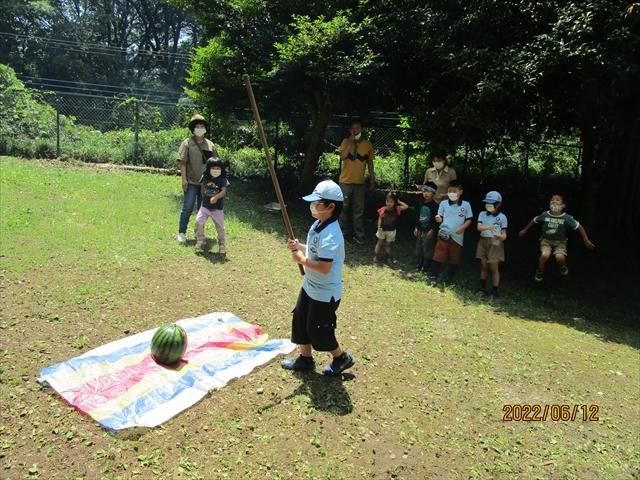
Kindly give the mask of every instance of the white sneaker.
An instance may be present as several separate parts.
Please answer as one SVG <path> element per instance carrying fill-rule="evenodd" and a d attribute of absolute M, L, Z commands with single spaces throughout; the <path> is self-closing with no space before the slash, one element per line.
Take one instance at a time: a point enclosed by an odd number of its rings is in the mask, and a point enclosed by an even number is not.
<path fill-rule="evenodd" d="M 195 249 L 197 250 L 201 250 L 204 246 L 205 245 L 205 241 L 203 240 L 198 240 L 195 245 Z"/>
<path fill-rule="evenodd" d="M 186 242 L 186 234 L 184 233 L 179 233 L 177 237 L 178 242 L 182 244 Z"/>

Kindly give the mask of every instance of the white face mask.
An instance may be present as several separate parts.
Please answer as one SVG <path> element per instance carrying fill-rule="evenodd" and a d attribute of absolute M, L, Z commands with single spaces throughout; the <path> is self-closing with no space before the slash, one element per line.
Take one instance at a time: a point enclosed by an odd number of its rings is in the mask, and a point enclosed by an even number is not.
<path fill-rule="evenodd" d="M 317 208 L 316 208 L 319 202 L 320 201 L 315 201 L 310 203 L 310 210 L 313 215 L 317 214 L 318 213 Z"/>
<path fill-rule="evenodd" d="M 458 199 L 459 195 L 458 193 L 454 193 L 452 192 L 447 194 L 449 199 L 452 201 L 456 201 Z"/>
<path fill-rule="evenodd" d="M 363 134 L 359 133 L 358 134 L 354 136 L 355 140 L 360 140 L 360 139 L 362 135 Z"/>
<path fill-rule="evenodd" d="M 200 127 L 194 129 L 194 134 L 197 136 L 204 136 L 207 131 L 206 128 L 202 128 Z"/>
<path fill-rule="evenodd" d="M 485 207 L 487 211 L 491 213 L 495 211 L 495 209 L 494 205 L 490 204 L 485 204 Z"/>
<path fill-rule="evenodd" d="M 555 204 L 551 204 L 550 207 L 551 212 L 555 213 L 559 213 L 562 211 L 562 207 L 559 205 Z"/>
<path fill-rule="evenodd" d="M 216 178 L 220 176 L 221 174 L 221 169 L 219 168 L 212 168 L 210 171 L 211 176 L 214 178 Z"/>
<path fill-rule="evenodd" d="M 438 170 L 443 168 L 444 166 L 444 162 L 433 162 L 433 164 L 434 168 L 438 169 Z"/>

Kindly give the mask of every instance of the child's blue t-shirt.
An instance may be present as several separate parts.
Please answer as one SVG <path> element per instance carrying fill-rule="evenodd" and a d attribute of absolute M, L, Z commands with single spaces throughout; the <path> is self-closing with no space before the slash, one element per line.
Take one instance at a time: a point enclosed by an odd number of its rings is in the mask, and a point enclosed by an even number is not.
<path fill-rule="evenodd" d="M 440 230 L 446 228 L 450 233 L 453 240 L 457 243 L 462 246 L 464 238 L 464 232 L 459 235 L 454 232 L 468 220 L 473 218 L 472 210 L 468 201 L 460 200 L 454 204 L 451 200 L 446 200 L 441 202 L 437 213 L 443 218 L 443 220 L 440 225 Z"/>
<path fill-rule="evenodd" d="M 215 178 L 204 173 L 200 180 L 204 187 L 204 195 L 202 201 L 202 206 L 210 210 L 223 210 L 224 203 L 223 202 L 224 198 L 219 198 L 215 203 L 211 204 L 210 199 L 219 193 L 223 187 L 227 187 L 229 184 L 227 177 L 220 176 Z"/>
<path fill-rule="evenodd" d="M 484 211 L 479 214 L 478 223 L 479 223 L 485 226 L 492 225 L 494 226 L 494 230 L 485 230 L 480 232 L 481 237 L 485 237 L 492 238 L 496 235 L 500 235 L 501 231 L 507 229 L 508 224 L 506 216 L 501 212 L 496 215 L 495 216 L 486 211 Z"/>
<path fill-rule="evenodd" d="M 311 270 L 305 267 L 305 277 L 302 287 L 313 300 L 330 303 L 332 296 L 336 302 L 342 298 L 342 269 L 345 257 L 344 240 L 337 218 L 332 217 L 320 225 L 317 220 L 308 231 L 306 253 L 307 258 L 317 261 L 330 261 L 332 265 L 329 273 L 325 275 Z"/>

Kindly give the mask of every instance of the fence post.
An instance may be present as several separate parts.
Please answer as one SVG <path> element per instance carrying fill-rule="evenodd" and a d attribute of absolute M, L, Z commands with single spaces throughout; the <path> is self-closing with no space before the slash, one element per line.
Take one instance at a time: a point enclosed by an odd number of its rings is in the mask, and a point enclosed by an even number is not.
<path fill-rule="evenodd" d="M 60 156 L 60 97 L 58 94 L 56 97 L 56 144 L 57 158 L 61 157 Z"/>
<path fill-rule="evenodd" d="M 135 99 L 135 103 L 134 126 L 134 133 L 133 156 L 133 165 L 137 165 L 138 140 L 139 126 L 139 114 L 138 99 Z"/>
<path fill-rule="evenodd" d="M 277 170 L 278 164 L 278 147 L 279 127 L 279 120 L 276 120 L 275 131 L 274 153 L 274 170 L 278 171 Z"/>
<path fill-rule="evenodd" d="M 409 185 L 409 147 L 410 131 L 406 128 L 404 132 L 405 134 L 405 153 L 404 176 L 404 186 L 406 189 Z"/>

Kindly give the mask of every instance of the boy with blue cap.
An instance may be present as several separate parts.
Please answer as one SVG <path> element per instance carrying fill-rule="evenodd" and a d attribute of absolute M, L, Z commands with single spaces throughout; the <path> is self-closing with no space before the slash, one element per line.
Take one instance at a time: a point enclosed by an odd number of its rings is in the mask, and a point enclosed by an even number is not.
<path fill-rule="evenodd" d="M 481 237 L 479 241 L 475 257 L 481 260 L 480 287 L 479 293 L 494 298 L 498 298 L 498 288 L 500 279 L 499 266 L 499 262 L 504 261 L 504 241 L 507 235 L 506 231 L 508 224 L 506 216 L 501 212 L 502 198 L 501 194 L 495 190 L 488 193 L 483 201 L 486 209 L 479 214 L 477 229 L 480 233 Z M 491 270 L 492 278 L 492 286 L 490 294 L 487 290 L 487 281 L 489 269 Z"/>
<path fill-rule="evenodd" d="M 344 196 L 339 186 L 334 181 L 326 180 L 318 184 L 311 195 L 304 196 L 303 200 L 310 202 L 311 215 L 318 220 L 309 229 L 306 244 L 301 244 L 298 239 L 289 239 L 288 244 L 294 262 L 303 265 L 305 272 L 305 278 L 293 312 L 291 341 L 299 345 L 300 355 L 294 359 L 287 359 L 282 362 L 282 368 L 289 370 L 314 370 L 316 365 L 311 350 L 326 351 L 332 353 L 333 361 L 321 370 L 328 375 L 339 375 L 345 370 L 353 366 L 355 362 L 352 356 L 341 348 L 335 336 L 335 332 L 337 321 L 336 312 L 342 297 L 342 268 L 345 256 L 344 238 L 338 222 L 343 206 Z"/>

